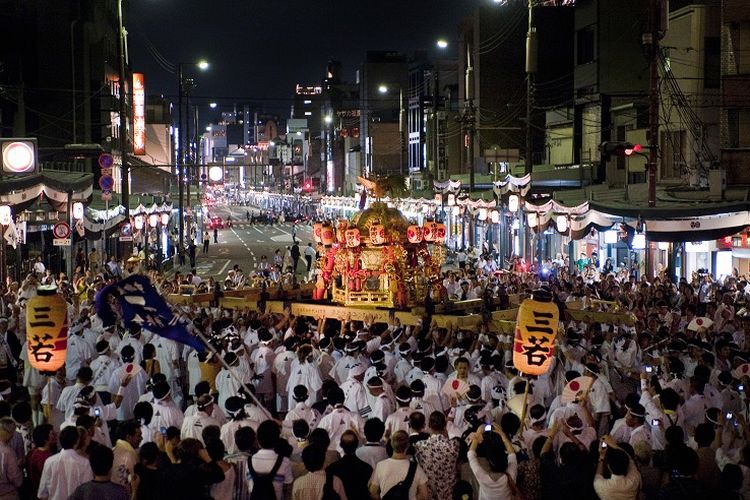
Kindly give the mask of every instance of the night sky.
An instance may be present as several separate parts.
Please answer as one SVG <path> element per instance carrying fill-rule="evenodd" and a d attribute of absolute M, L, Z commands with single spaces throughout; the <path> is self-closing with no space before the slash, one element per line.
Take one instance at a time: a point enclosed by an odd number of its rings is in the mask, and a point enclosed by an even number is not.
<path fill-rule="evenodd" d="M 367 50 L 397 50 L 408 54 L 423 48 L 437 57 L 441 54 L 434 44 L 438 38 L 455 39 L 460 20 L 471 13 L 476 6 L 491 0 L 287 0 L 262 2 L 252 0 L 125 0 L 129 10 L 127 26 L 131 61 L 134 71 L 144 71 L 147 94 L 164 94 L 170 98 L 176 94 L 177 77 L 161 67 L 146 47 L 150 43 L 169 63 L 190 62 L 203 58 L 211 62 L 210 71 L 196 75 L 197 88 L 194 95 L 204 97 L 203 102 L 216 101 L 225 109 L 235 103 L 256 102 L 287 116 L 296 83 L 320 83 L 328 59 L 342 61 L 344 79 L 352 82 Z M 449 50 L 455 55 L 454 43 Z"/>

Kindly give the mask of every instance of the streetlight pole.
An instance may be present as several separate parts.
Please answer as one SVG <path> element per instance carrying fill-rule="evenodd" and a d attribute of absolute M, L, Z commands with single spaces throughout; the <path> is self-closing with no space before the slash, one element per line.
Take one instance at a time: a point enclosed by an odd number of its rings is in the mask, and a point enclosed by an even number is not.
<path fill-rule="evenodd" d="M 183 142 L 182 117 L 182 84 L 183 78 L 182 63 L 178 63 L 178 133 L 177 156 L 176 161 L 178 172 L 178 181 L 179 185 L 178 190 L 178 208 L 179 240 L 177 252 L 181 252 L 184 246 L 184 171 L 183 150 L 182 146 Z"/>
<path fill-rule="evenodd" d="M 130 87 L 126 83 L 125 60 L 125 35 L 123 23 L 123 0 L 119 0 L 117 5 L 118 11 L 119 50 L 119 140 L 121 155 L 121 204 L 125 207 L 126 213 L 129 213 L 129 168 L 127 152 L 128 140 L 126 108 L 126 88 Z"/>
<path fill-rule="evenodd" d="M 533 147 L 531 114 L 533 110 L 534 88 L 534 80 L 537 69 L 537 42 L 536 29 L 533 25 L 533 0 L 528 0 L 528 25 L 526 43 L 526 63 L 525 68 L 527 76 L 526 86 L 527 88 L 526 111 L 526 144 L 525 173 L 528 174 L 532 173 L 533 167 Z"/>

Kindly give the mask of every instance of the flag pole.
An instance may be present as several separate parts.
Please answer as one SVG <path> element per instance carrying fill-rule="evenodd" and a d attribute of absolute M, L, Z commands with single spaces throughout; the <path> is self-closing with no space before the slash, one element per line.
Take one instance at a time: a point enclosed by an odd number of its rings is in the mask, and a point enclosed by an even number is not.
<path fill-rule="evenodd" d="M 214 347 L 200 330 L 196 329 L 195 330 L 196 335 L 205 343 L 207 349 L 213 353 L 219 360 L 223 366 L 237 382 L 239 382 L 249 396 L 261 409 L 268 418 L 272 420 L 275 420 L 271 414 L 259 401 L 247 385 L 236 373 L 235 369 L 231 367 Z"/>

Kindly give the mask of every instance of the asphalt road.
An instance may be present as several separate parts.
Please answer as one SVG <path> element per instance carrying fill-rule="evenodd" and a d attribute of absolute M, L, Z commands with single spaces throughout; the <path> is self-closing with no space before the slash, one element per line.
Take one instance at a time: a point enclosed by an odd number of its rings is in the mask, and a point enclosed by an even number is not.
<path fill-rule="evenodd" d="M 213 206 L 209 212 L 211 216 L 218 216 L 226 221 L 231 214 L 232 228 L 218 229 L 218 243 L 213 243 L 213 231 L 209 231 L 211 236 L 208 254 L 202 254 L 202 246 L 197 247 L 196 269 L 201 277 L 213 276 L 223 279 L 236 263 L 247 275 L 254 270 L 264 254 L 272 263 L 275 249 L 279 249 L 283 255 L 287 246 L 292 246 L 292 223 L 268 225 L 246 223 L 246 213 L 249 209 L 252 214 L 258 215 L 260 211 L 256 208 L 236 206 Z M 297 224 L 297 238 L 300 242 L 300 249 L 303 253 L 308 242 L 312 242 L 312 226 L 304 224 Z M 306 275 L 306 265 L 302 256 L 297 272 L 300 278 Z M 188 266 L 184 266 L 179 270 L 186 273 L 190 270 Z"/>

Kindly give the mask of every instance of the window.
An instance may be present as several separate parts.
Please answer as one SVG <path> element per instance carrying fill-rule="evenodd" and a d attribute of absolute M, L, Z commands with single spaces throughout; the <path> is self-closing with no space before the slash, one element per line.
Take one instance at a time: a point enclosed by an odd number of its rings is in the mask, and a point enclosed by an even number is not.
<path fill-rule="evenodd" d="M 305 111 L 304 114 L 306 116 L 311 116 L 312 114 L 312 112 L 310 111 Z"/>
<path fill-rule="evenodd" d="M 307 99 L 303 101 L 303 104 L 308 105 L 312 103 L 312 101 L 308 99 Z"/>
<path fill-rule="evenodd" d="M 711 89 L 718 89 L 720 81 L 720 37 L 706 37 L 704 40 L 704 88 Z"/>
<path fill-rule="evenodd" d="M 577 63 L 579 65 L 585 64 L 595 60 L 595 32 L 594 25 L 590 25 L 578 31 L 576 39 Z"/>
<path fill-rule="evenodd" d="M 746 148 L 750 147 L 750 109 L 727 109 L 728 129 L 728 142 L 727 146 L 730 148 Z"/>

